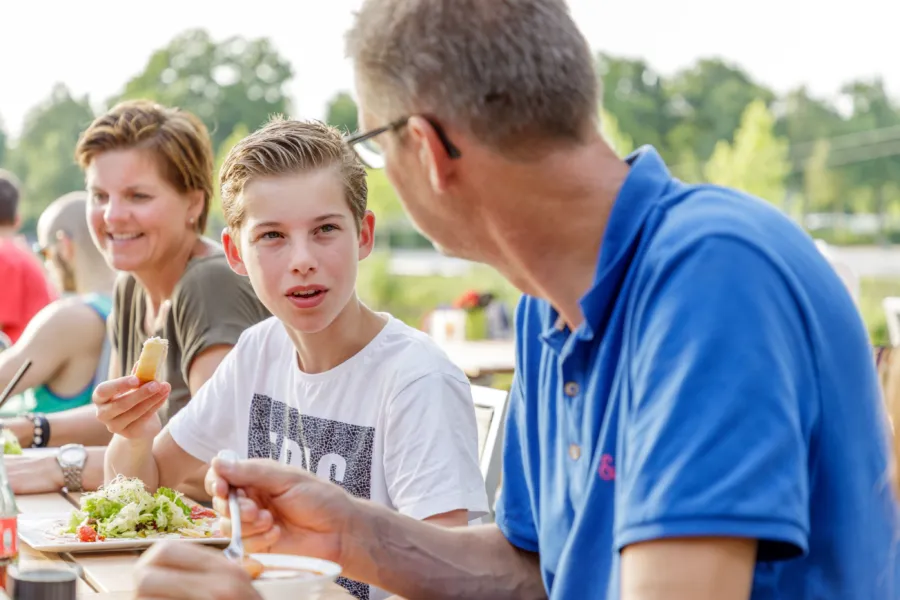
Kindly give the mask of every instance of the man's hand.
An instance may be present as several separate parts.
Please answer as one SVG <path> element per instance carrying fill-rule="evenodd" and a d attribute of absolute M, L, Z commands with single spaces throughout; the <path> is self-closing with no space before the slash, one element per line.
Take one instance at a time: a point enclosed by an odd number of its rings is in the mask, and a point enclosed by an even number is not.
<path fill-rule="evenodd" d="M 11 487 L 14 494 L 21 495 L 57 492 L 64 487 L 64 477 L 55 455 L 36 456 L 15 455 L 3 456 L 3 458 Z"/>
<path fill-rule="evenodd" d="M 240 516 L 245 549 L 249 552 L 267 552 L 306 555 L 330 560 L 341 565 L 345 577 L 370 584 L 403 597 L 414 598 L 480 598 L 528 600 L 546 598 L 537 555 L 514 548 L 494 525 L 471 527 L 443 527 L 419 521 L 372 502 L 352 497 L 339 487 L 308 472 L 266 458 L 228 463 L 216 457 L 206 477 L 206 487 L 221 515 L 228 515 L 227 496 L 230 485 L 240 490 Z M 224 534 L 230 530 L 229 523 L 223 520 Z"/>
<path fill-rule="evenodd" d="M 206 478 L 206 489 L 214 499 L 214 505 L 219 513 L 229 515 L 227 498 L 229 486 L 238 487 L 242 493 L 240 501 L 242 530 L 245 551 L 295 554 L 322 558 L 350 567 L 342 561 L 343 543 L 353 511 L 353 499 L 341 488 L 306 471 L 280 464 L 268 459 L 244 461 L 232 463 L 215 458 Z M 227 536 L 230 531 L 230 523 L 226 519 L 222 525 Z"/>
<path fill-rule="evenodd" d="M 129 376 L 110 380 L 98 385 L 93 392 L 92 400 L 97 410 L 97 417 L 107 428 L 110 432 L 127 439 L 152 439 L 163 429 L 157 412 L 166 401 L 171 390 L 170 383 L 153 381 L 142 385 L 136 376 Z"/>
<path fill-rule="evenodd" d="M 151 599 L 192 600 L 200 597 L 221 600 L 253 600 L 262 598 L 252 586 L 250 577 L 241 566 L 225 558 L 221 552 L 197 545 L 170 541 L 163 541 L 155 544 L 141 556 L 135 568 L 135 597 L 139 599 Z"/>

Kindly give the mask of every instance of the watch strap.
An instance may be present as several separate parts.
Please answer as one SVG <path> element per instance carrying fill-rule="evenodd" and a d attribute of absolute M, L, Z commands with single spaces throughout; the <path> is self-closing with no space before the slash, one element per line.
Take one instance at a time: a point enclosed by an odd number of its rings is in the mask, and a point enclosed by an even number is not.
<path fill-rule="evenodd" d="M 65 487 L 70 492 L 79 492 L 83 491 L 82 472 L 82 468 L 76 465 L 67 465 L 61 467 L 63 472 Z"/>

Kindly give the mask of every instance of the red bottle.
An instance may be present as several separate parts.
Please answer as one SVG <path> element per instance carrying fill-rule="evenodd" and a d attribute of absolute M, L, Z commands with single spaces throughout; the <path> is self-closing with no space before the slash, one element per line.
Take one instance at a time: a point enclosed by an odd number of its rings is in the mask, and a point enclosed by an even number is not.
<path fill-rule="evenodd" d="M 5 468 L 5 462 L 0 459 L 0 587 L 7 590 L 7 570 L 9 565 L 18 563 L 17 520 L 18 510 Z"/>

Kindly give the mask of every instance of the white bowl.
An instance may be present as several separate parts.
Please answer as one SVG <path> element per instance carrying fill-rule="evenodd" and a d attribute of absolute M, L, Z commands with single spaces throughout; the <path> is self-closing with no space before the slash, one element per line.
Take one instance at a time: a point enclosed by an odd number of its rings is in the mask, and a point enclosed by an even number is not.
<path fill-rule="evenodd" d="M 319 592 L 327 591 L 341 572 L 341 567 L 332 562 L 316 558 L 292 555 L 259 553 L 248 555 L 253 559 L 257 560 L 265 567 L 276 567 L 282 569 L 296 570 L 296 574 L 286 571 L 265 572 L 252 583 L 264 600 L 294 600 L 300 598 L 312 600 L 317 597 Z"/>

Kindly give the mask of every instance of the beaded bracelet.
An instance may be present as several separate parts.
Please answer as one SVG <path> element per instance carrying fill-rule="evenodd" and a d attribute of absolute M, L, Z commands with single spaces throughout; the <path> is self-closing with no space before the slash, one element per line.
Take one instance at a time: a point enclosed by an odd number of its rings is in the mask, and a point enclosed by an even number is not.
<path fill-rule="evenodd" d="M 50 426 L 49 421 L 43 413 L 32 413 L 27 415 L 34 427 L 33 434 L 32 448 L 41 448 L 46 447 L 49 442 L 50 436 Z"/>

